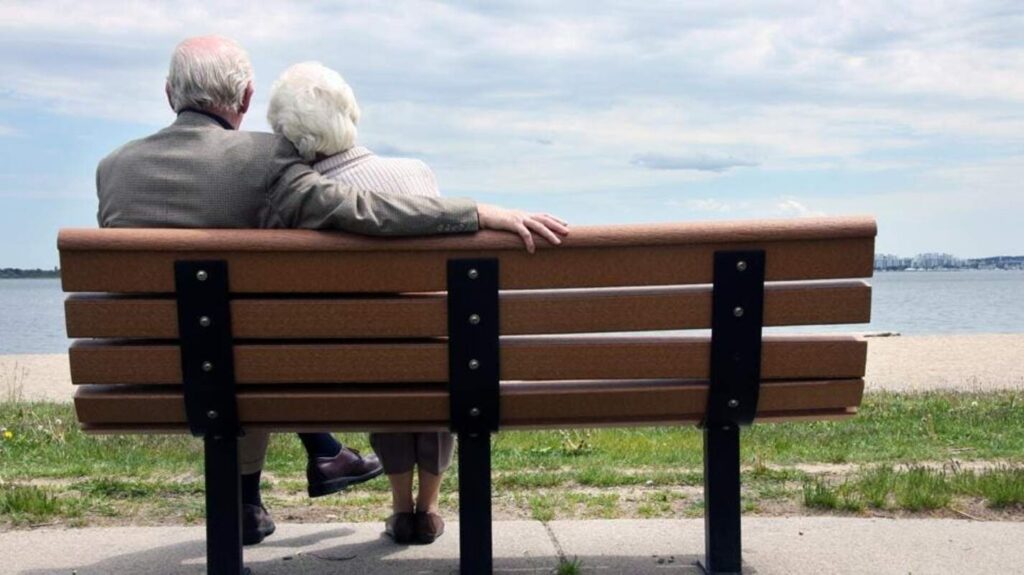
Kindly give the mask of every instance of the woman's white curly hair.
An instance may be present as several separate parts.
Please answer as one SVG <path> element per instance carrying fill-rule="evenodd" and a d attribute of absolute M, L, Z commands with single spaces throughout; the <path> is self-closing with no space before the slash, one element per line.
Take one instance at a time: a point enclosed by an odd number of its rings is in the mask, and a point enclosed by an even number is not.
<path fill-rule="evenodd" d="M 345 151 L 354 146 L 356 139 L 360 110 L 351 87 L 345 82 L 341 75 L 317 62 L 304 62 L 292 66 L 286 70 L 272 86 L 267 118 L 274 132 L 287 138 L 293 144 L 304 159 L 312 161 L 318 155 L 329 156 Z"/>

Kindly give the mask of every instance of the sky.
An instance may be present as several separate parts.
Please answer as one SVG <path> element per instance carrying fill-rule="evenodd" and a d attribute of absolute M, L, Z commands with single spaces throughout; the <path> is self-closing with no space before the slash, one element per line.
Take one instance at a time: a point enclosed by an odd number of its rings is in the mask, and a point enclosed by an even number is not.
<path fill-rule="evenodd" d="M 0 1 L 0 267 L 53 267 L 57 262 L 55 239 L 58 228 L 96 226 L 95 165 L 121 143 L 152 133 L 174 120 L 163 93 L 169 54 L 184 37 L 213 33 L 234 37 L 250 51 L 256 73 L 256 97 L 242 129 L 269 130 L 264 116 L 270 84 L 291 63 L 315 59 L 340 72 L 354 89 L 363 112 L 358 142 L 382 154 L 422 158 L 436 171 L 443 194 L 558 214 L 575 225 L 869 214 L 879 219 L 878 251 L 908 255 L 934 250 L 967 257 L 1024 253 L 1024 1 L 698 1 L 294 2 Z"/>

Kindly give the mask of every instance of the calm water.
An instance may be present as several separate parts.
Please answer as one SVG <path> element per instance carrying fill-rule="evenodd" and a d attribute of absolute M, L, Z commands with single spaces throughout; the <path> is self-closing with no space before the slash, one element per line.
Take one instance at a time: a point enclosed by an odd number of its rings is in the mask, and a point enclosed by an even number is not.
<path fill-rule="evenodd" d="M 965 271 L 961 272 L 879 272 L 873 279 L 873 322 L 866 326 L 860 325 L 849 327 L 854 331 L 889 331 L 912 335 L 960 333 L 1024 333 L 1024 271 Z M 0 280 L 0 354 L 37 353 L 59 353 L 66 350 L 67 344 L 63 322 L 63 295 L 60 290 L 59 280 Z"/>

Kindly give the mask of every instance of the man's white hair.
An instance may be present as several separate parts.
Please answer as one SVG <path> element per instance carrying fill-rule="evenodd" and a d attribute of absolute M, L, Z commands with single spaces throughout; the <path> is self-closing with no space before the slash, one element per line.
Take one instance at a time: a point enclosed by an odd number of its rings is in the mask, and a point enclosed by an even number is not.
<path fill-rule="evenodd" d="M 176 47 L 172 56 L 167 80 L 169 100 L 176 113 L 187 108 L 196 108 L 212 111 L 216 110 L 241 113 L 247 87 L 253 82 L 254 74 L 248 54 L 239 44 L 227 38 L 214 36 L 187 39 Z"/>
<path fill-rule="evenodd" d="M 318 154 L 330 156 L 347 150 L 355 145 L 360 111 L 352 89 L 344 80 L 341 75 L 317 62 L 305 62 L 290 66 L 272 86 L 267 120 L 276 134 L 282 135 L 292 142 L 301 156 L 307 160 L 313 160 Z"/>

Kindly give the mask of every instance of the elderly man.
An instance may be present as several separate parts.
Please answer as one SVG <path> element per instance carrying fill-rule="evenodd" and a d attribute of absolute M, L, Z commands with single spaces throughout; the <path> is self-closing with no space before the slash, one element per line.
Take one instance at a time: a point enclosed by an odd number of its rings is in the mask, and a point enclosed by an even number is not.
<path fill-rule="evenodd" d="M 518 233 L 531 253 L 534 248 L 533 232 L 557 245 L 568 230 L 562 221 L 544 214 L 532 214 L 476 203 L 471 200 L 383 194 L 326 179 L 306 164 L 289 141 L 273 134 L 238 131 L 251 102 L 254 88 L 252 67 L 247 54 L 237 43 L 222 37 L 201 37 L 184 40 L 173 53 L 166 85 L 167 99 L 178 118 L 172 125 L 148 137 L 125 144 L 101 161 L 97 170 L 98 218 L 100 227 L 265 228 L 331 229 L 371 235 L 415 235 L 466 232 L 487 228 Z M 333 493 L 382 473 L 379 461 L 340 446 L 329 434 L 306 434 L 301 437 L 309 455 L 307 471 L 311 496 Z M 267 434 L 249 431 L 240 441 L 243 511 L 243 544 L 258 543 L 274 531 L 274 525 L 259 496 L 259 481 L 267 444 Z"/>

